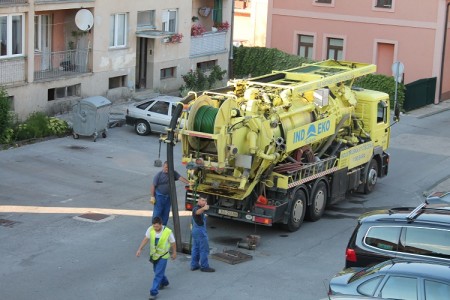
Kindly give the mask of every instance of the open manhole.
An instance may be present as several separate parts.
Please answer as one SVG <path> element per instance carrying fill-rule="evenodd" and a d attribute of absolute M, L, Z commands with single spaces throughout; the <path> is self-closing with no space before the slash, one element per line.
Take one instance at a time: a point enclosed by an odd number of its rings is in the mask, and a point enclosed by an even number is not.
<path fill-rule="evenodd" d="M 241 252 L 236 250 L 226 250 L 221 253 L 215 253 L 210 256 L 213 258 L 233 265 L 247 261 L 252 260 L 252 256 Z"/>
<path fill-rule="evenodd" d="M 88 213 L 77 216 L 76 216 L 73 218 L 82 221 L 93 222 L 97 223 L 104 222 L 111 220 L 115 217 L 111 215 L 102 214 L 98 213 Z"/>

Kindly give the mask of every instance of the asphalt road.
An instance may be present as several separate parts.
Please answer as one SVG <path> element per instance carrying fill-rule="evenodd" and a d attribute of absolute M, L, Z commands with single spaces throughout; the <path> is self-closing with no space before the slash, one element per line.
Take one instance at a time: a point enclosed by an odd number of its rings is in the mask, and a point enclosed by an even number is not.
<path fill-rule="evenodd" d="M 152 276 L 151 266 L 147 260 L 148 248 L 139 259 L 134 255 L 150 222 L 151 208 L 148 201 L 151 178 L 161 169 L 153 165 L 158 156 L 158 136 L 139 137 L 130 127 L 111 128 L 106 139 L 100 138 L 94 143 L 89 137 L 75 140 L 70 137 L 55 139 L 0 152 L 0 299 L 5 300 L 38 299 L 147 299 Z M 411 115 L 404 116 L 399 124 L 393 125 L 390 151 L 391 163 L 388 177 L 379 181 L 374 192 L 369 195 L 354 194 L 344 202 L 327 210 L 324 217 L 317 222 L 303 224 L 299 231 L 290 233 L 278 228 L 263 227 L 210 218 L 207 224 L 213 253 L 236 249 L 236 242 L 250 234 L 261 235 L 260 244 L 255 251 L 238 249 L 252 256 L 252 260 L 233 265 L 213 259 L 209 260 L 216 273 L 190 272 L 188 255 L 179 253 L 177 260 L 169 262 L 167 272 L 170 283 L 168 288 L 160 292 L 159 299 L 290 299 L 317 300 L 325 297 L 328 280 L 344 266 L 345 248 L 359 214 L 369 210 L 402 205 L 414 206 L 423 200 L 423 193 L 433 190 L 435 186 L 448 180 L 450 164 L 450 110 L 421 118 Z M 189 242 L 188 213 L 184 212 L 183 187 L 181 183 L 176 183 L 182 227 L 182 241 Z M 103 214 L 105 218 L 97 222 L 91 222 L 79 216 L 92 213 Z M 185 170 L 180 163 L 180 147 L 176 146 L 176 168 L 181 174 Z M 161 160 L 165 161 L 166 149 L 162 146 Z"/>

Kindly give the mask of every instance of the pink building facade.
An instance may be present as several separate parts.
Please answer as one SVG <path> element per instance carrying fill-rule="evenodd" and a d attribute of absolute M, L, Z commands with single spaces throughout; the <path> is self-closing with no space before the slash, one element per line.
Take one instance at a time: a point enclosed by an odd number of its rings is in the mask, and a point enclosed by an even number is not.
<path fill-rule="evenodd" d="M 407 84 L 420 79 L 436 77 L 436 90 L 434 102 L 437 103 L 450 98 L 450 37 L 448 33 L 448 25 L 450 0 L 301 0 L 269 0 L 268 11 L 266 46 L 315 60 L 334 59 L 373 63 L 378 66 L 377 73 L 392 76 L 391 65 L 398 60 L 405 65 L 404 83 Z"/>

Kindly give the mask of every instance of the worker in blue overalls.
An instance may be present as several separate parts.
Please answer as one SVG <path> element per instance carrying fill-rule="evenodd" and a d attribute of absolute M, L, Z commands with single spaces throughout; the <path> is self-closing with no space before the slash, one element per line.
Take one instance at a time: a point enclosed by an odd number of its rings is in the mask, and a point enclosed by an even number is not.
<path fill-rule="evenodd" d="M 150 198 L 150 203 L 154 205 L 153 218 L 158 217 L 162 218 L 162 224 L 167 226 L 171 206 L 170 191 L 169 180 L 168 165 L 168 161 L 164 162 L 162 170 L 156 174 L 153 180 L 150 190 L 151 200 Z M 175 181 L 179 180 L 186 184 L 189 184 L 189 181 L 178 173 L 176 170 L 173 175 Z"/>
<path fill-rule="evenodd" d="M 192 215 L 192 232 L 193 244 L 191 254 L 191 270 L 194 271 L 199 269 L 203 272 L 215 272 L 215 269 L 211 268 L 208 261 L 209 249 L 208 237 L 206 227 L 206 218 L 205 213 L 209 208 L 205 195 L 199 195 L 197 206 L 193 208 Z"/>

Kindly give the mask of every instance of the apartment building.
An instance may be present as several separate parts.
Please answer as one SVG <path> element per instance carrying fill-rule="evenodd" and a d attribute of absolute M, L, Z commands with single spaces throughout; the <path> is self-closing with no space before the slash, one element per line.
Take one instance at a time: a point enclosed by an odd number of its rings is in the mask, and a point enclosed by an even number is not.
<path fill-rule="evenodd" d="M 234 0 L 234 28 L 236 29 L 233 33 L 233 41 L 236 46 L 240 46 L 241 45 L 249 47 L 265 47 L 266 43 L 266 38 L 268 7 L 268 0 Z"/>
<path fill-rule="evenodd" d="M 155 1 L 135 0 L 131 1 L 109 0 L 0 0 L 0 85 L 7 89 L 15 113 L 22 119 L 35 111 L 43 111 L 51 114 L 69 110 L 74 102 L 87 96 L 102 95 L 108 98 L 126 96 L 136 89 L 151 89 L 164 93 L 176 91 L 184 83 L 181 76 L 198 68 L 205 70 L 217 64 L 224 70 L 228 69 L 231 34 L 226 26 L 218 30 L 215 26 L 231 22 L 233 0 L 177 0 Z M 203 33 L 191 37 L 191 29 L 194 24 L 203 28 Z"/>
<path fill-rule="evenodd" d="M 391 65 L 396 61 L 402 62 L 405 67 L 404 80 L 406 84 L 422 79 L 436 77 L 435 103 L 450 98 L 450 45 L 448 35 L 448 10 L 449 0 L 301 0 L 269 0 L 268 11 L 266 46 L 279 49 L 283 51 L 316 60 L 331 59 L 339 59 L 373 63 L 377 65 L 379 74 L 392 75 Z"/>

